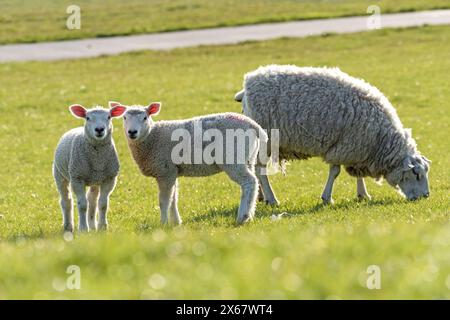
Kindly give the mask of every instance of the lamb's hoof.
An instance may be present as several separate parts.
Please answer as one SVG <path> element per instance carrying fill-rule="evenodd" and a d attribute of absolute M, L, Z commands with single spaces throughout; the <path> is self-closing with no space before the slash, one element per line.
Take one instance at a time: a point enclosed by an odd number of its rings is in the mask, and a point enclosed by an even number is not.
<path fill-rule="evenodd" d="M 179 220 L 174 220 L 171 222 L 173 226 L 177 226 L 182 225 L 182 220 L 181 219 Z"/>
<path fill-rule="evenodd" d="M 324 205 L 332 205 L 334 204 L 334 200 L 331 198 L 321 197 L 323 204 Z"/>
<path fill-rule="evenodd" d="M 99 224 L 97 230 L 98 231 L 107 231 L 108 227 L 108 224 Z"/>
<path fill-rule="evenodd" d="M 79 226 L 78 228 L 79 232 L 84 233 L 85 233 L 89 232 L 89 228 L 86 226 Z"/>
<path fill-rule="evenodd" d="M 251 221 L 252 219 L 252 217 L 248 215 L 245 215 L 241 217 L 238 217 L 237 221 L 237 225 L 238 223 L 239 225 L 247 223 Z"/>
<path fill-rule="evenodd" d="M 368 194 L 359 194 L 357 195 L 358 201 L 370 201 L 372 199 L 370 195 Z"/>
<path fill-rule="evenodd" d="M 69 224 L 71 225 L 64 225 L 63 228 L 64 233 L 69 232 L 69 233 L 73 233 L 74 229 L 73 225 Z"/>

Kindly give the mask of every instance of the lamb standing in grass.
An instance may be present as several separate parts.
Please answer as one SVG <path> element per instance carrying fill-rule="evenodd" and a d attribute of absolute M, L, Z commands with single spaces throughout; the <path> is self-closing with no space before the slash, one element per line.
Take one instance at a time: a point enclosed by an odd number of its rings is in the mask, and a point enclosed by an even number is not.
<path fill-rule="evenodd" d="M 124 127 L 130 150 L 135 161 L 144 175 L 156 178 L 159 189 L 159 198 L 162 224 L 169 224 L 169 209 L 171 222 L 176 225 L 182 223 L 177 206 L 177 176 L 209 176 L 223 171 L 235 182 L 241 186 L 241 199 L 238 212 L 237 223 L 243 223 L 252 219 L 254 215 L 258 184 L 254 171 L 254 167 L 259 149 L 260 140 L 267 142 L 267 136 L 254 121 L 242 115 L 233 113 L 215 114 L 186 120 L 153 122 L 151 116 L 158 115 L 160 108 L 160 103 L 155 102 L 146 107 L 135 106 L 129 107 L 124 115 Z M 218 140 L 219 136 L 225 137 L 228 129 L 239 134 L 254 133 L 253 139 L 249 136 L 248 143 L 239 144 L 239 139 L 232 139 L 230 145 Z M 195 141 L 201 134 L 200 138 L 208 136 L 208 131 L 211 136 L 206 140 L 218 142 L 217 147 L 214 152 L 215 158 L 209 160 L 204 158 L 199 162 L 195 162 L 195 157 L 205 154 L 212 142 L 201 140 L 197 147 Z M 110 106 L 122 106 L 116 102 L 110 102 Z M 184 161 L 179 161 L 178 155 L 182 157 Z M 199 132 L 195 128 L 201 128 Z M 242 156 L 241 162 L 238 157 Z"/>
<path fill-rule="evenodd" d="M 119 163 L 114 143 L 112 137 L 112 127 L 111 118 L 121 116 L 126 109 L 119 106 L 109 110 L 99 107 L 87 110 L 80 105 L 71 105 L 70 110 L 75 117 L 85 119 L 85 126 L 73 129 L 64 134 L 58 143 L 53 164 L 53 174 L 60 196 L 60 200 L 63 216 L 63 225 L 65 231 L 73 232 L 72 199 L 69 186 L 76 195 L 79 215 L 79 231 L 96 230 L 96 218 L 97 204 L 99 212 L 98 229 L 107 229 L 107 213 L 109 197 L 115 186 L 119 168 Z M 90 187 L 86 197 L 86 186 Z"/>
<path fill-rule="evenodd" d="M 340 166 L 344 165 L 348 173 L 357 178 L 357 191 L 360 198 L 369 197 L 362 177 L 369 176 L 377 179 L 383 177 L 393 186 L 400 190 L 410 200 L 429 196 L 428 178 L 429 160 L 420 154 L 409 129 L 404 129 L 396 111 L 385 96 L 377 89 L 362 80 L 351 77 L 336 68 L 303 68 L 287 65 L 283 66 L 269 65 L 244 75 L 244 89 L 235 96 L 235 101 L 242 101 L 244 114 L 253 119 L 266 130 L 279 129 L 280 143 L 280 159 L 304 159 L 314 156 L 321 156 L 330 166 L 329 176 L 322 195 L 324 203 L 332 203 L 332 189 L 334 181 L 340 172 Z M 266 176 L 260 181 L 265 200 L 274 205 L 277 201 Z"/>

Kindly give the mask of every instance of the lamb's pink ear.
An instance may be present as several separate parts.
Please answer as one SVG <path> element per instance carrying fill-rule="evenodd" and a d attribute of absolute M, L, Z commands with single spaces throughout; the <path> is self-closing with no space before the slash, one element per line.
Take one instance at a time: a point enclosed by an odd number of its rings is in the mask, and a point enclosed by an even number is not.
<path fill-rule="evenodd" d="M 121 105 L 116 105 L 110 109 L 110 113 L 111 117 L 121 117 L 126 110 L 126 107 Z"/>
<path fill-rule="evenodd" d="M 109 107 L 112 108 L 116 106 L 123 106 L 120 102 L 110 101 L 109 102 Z"/>
<path fill-rule="evenodd" d="M 161 103 L 159 102 L 153 102 L 147 107 L 147 111 L 148 115 L 153 116 L 157 115 L 159 112 L 161 107 Z"/>
<path fill-rule="evenodd" d="M 71 105 L 69 108 L 71 112 L 75 117 L 82 118 L 86 118 L 86 110 L 83 106 L 74 104 L 76 105 Z"/>

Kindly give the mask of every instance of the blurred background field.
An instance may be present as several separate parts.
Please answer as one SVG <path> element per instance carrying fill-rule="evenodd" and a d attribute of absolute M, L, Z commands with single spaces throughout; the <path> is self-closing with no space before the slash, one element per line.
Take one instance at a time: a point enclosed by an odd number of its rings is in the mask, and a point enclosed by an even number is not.
<path fill-rule="evenodd" d="M 0 5 L 0 43 L 33 42 L 135 34 L 214 27 L 320 18 L 325 18 L 358 15 L 366 15 L 368 6 L 379 5 L 384 13 L 450 8 L 450 2 L 446 0 L 382 0 L 378 1 L 358 0 L 169 0 L 79 0 L 75 2 L 70 0 L 1 0 Z M 75 4 L 81 8 L 82 25 L 81 29 L 68 31 L 66 27 L 66 7 Z"/>
<path fill-rule="evenodd" d="M 236 298 L 318 298 L 322 299 L 357 298 L 450 298 L 449 162 L 450 84 L 450 26 L 386 30 L 359 34 L 278 40 L 229 46 L 189 48 L 165 52 L 140 52 L 111 57 L 47 63 L 30 62 L 0 65 L 0 162 L 0 298 L 183 298 L 187 299 Z M 159 224 L 156 181 L 141 176 L 129 154 L 120 121 L 115 121 L 114 135 L 122 166 L 118 185 L 111 198 L 110 229 L 107 234 L 90 234 L 64 240 L 61 233 L 61 215 L 51 173 L 53 151 L 62 133 L 82 123 L 70 115 L 67 108 L 71 103 L 80 103 L 88 107 L 114 100 L 129 104 L 162 101 L 163 107 L 157 119 L 177 119 L 214 112 L 240 111 L 241 106 L 233 101 L 234 93 L 241 88 L 243 73 L 269 63 L 289 63 L 304 66 L 337 66 L 351 75 L 363 78 L 385 93 L 396 108 L 405 126 L 412 128 L 420 150 L 433 161 L 430 175 L 431 197 L 425 201 L 407 202 L 386 184 L 379 186 L 368 180 L 368 189 L 374 199 L 369 202 L 356 202 L 356 181 L 343 172 L 336 182 L 334 207 L 323 207 L 320 203 L 320 194 L 329 168 L 318 159 L 291 163 L 287 176 L 277 175 L 270 178 L 282 206 L 274 208 L 258 204 L 256 221 L 243 227 L 234 225 L 240 189 L 222 174 L 207 178 L 181 178 L 179 209 L 185 225 L 174 229 L 162 229 Z M 369 290 L 366 286 L 368 265 L 379 265 L 382 273 L 382 290 Z M 81 290 L 64 290 L 68 265 L 80 266 Z M 280 221 L 272 221 L 271 215 L 288 212 Z"/>

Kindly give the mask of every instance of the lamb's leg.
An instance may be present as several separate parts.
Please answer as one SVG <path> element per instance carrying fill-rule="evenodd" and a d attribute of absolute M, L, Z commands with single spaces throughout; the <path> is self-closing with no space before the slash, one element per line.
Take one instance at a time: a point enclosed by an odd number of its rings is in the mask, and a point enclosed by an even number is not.
<path fill-rule="evenodd" d="M 88 217 L 87 217 L 89 229 L 92 230 L 96 230 L 96 220 L 97 204 L 99 192 L 99 188 L 96 186 L 91 186 L 89 189 L 87 197 L 88 203 L 88 209 L 87 213 Z"/>
<path fill-rule="evenodd" d="M 247 222 L 253 219 L 255 209 L 258 187 L 258 181 L 253 171 L 245 165 L 225 165 L 224 170 L 230 178 L 241 186 L 241 199 L 239 208 L 238 212 L 237 223 L 240 224 Z"/>
<path fill-rule="evenodd" d="M 175 187 L 176 178 L 171 178 L 165 177 L 163 178 L 158 178 L 157 181 L 159 189 L 159 200 L 161 216 L 161 224 L 169 224 L 169 210 L 171 206 L 171 203 L 173 199 L 173 195 Z"/>
<path fill-rule="evenodd" d="M 71 187 L 76 196 L 77 200 L 77 204 L 79 216 L 79 231 L 84 232 L 85 232 L 89 231 L 87 223 L 86 215 L 87 207 L 87 201 L 86 196 L 85 185 L 83 182 L 79 181 L 71 181 Z"/>
<path fill-rule="evenodd" d="M 170 206 L 171 216 L 171 222 L 175 225 L 181 225 L 182 221 L 182 220 L 179 214 L 177 205 L 178 197 L 178 184 L 179 183 L 175 182 L 174 190 L 172 195 L 171 208 Z"/>
<path fill-rule="evenodd" d="M 368 194 L 365 183 L 364 178 L 360 177 L 358 177 L 357 180 L 357 196 L 359 200 L 363 200 L 365 199 L 370 200 L 371 198 L 372 197 Z"/>
<path fill-rule="evenodd" d="M 60 204 L 62 212 L 63 218 L 63 228 L 65 232 L 73 232 L 74 227 L 73 216 L 73 210 L 72 212 L 73 207 L 71 195 L 70 193 L 68 181 L 64 179 L 60 176 L 55 176 L 55 179 L 58 191 L 60 195 Z"/>
<path fill-rule="evenodd" d="M 263 170 L 265 169 L 265 166 L 261 165 L 257 165 L 255 169 L 255 172 L 260 184 L 264 198 L 267 204 L 276 206 L 279 205 L 279 201 L 277 199 L 275 195 L 268 179 L 267 175 L 263 174 Z"/>
<path fill-rule="evenodd" d="M 101 184 L 100 189 L 100 195 L 98 200 L 99 216 L 98 226 L 98 230 L 105 230 L 108 228 L 107 213 L 108 208 L 109 204 L 109 198 L 116 184 L 116 178 L 111 178 L 113 179 L 108 180 Z"/>
<path fill-rule="evenodd" d="M 323 201 L 324 204 L 331 204 L 333 203 L 332 194 L 333 185 L 335 180 L 339 174 L 340 172 L 340 166 L 338 165 L 330 165 L 330 168 L 328 177 L 327 182 L 324 189 L 321 197 Z"/>

